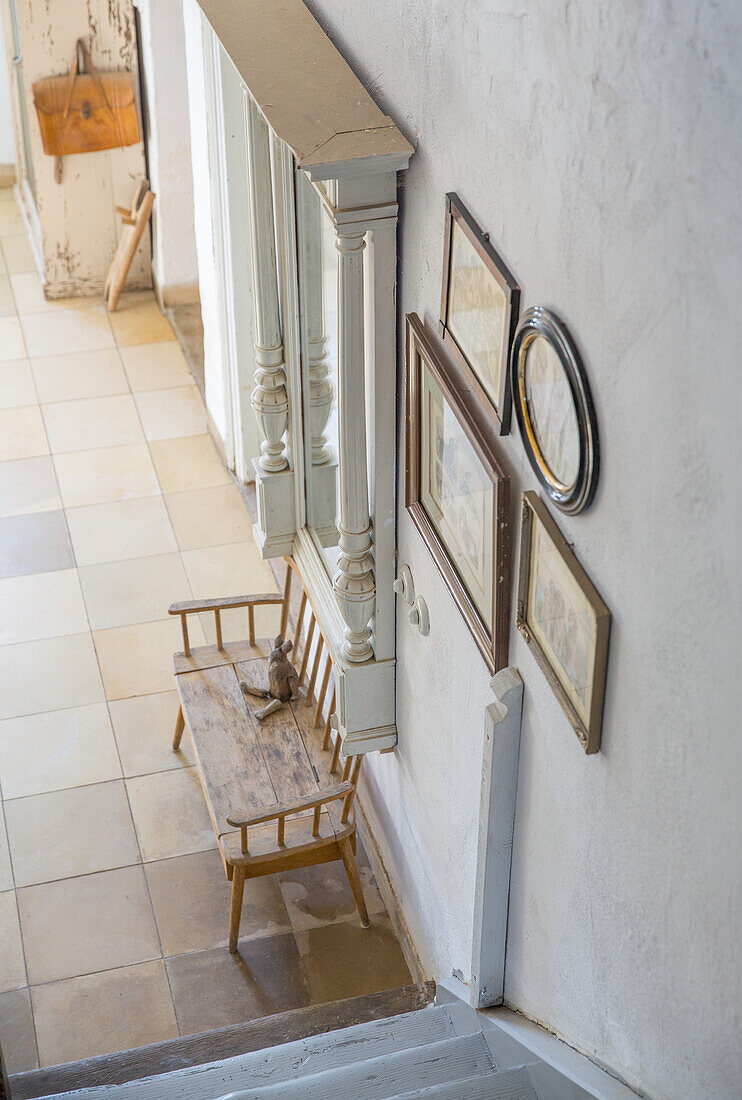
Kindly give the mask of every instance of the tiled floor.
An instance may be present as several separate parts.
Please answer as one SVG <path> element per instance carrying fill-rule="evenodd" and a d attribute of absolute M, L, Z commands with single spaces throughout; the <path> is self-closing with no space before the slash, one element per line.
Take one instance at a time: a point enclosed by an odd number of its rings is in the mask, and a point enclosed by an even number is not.
<path fill-rule="evenodd" d="M 46 303 L 11 196 L 0 191 L 0 726 L 0 1039 L 11 1073 L 230 1024 L 285 1009 L 402 984 L 410 978 L 366 860 L 358 849 L 373 928 L 361 930 L 341 864 L 294 872 L 247 883 L 238 957 L 226 951 L 228 889 L 188 745 L 175 755 L 169 748 L 177 707 L 170 664 L 180 627 L 165 614 L 171 600 L 274 587 L 272 575 L 255 548 L 243 502 L 206 432 L 205 409 L 171 329 L 149 293 L 125 296 L 118 311 L 109 317 L 99 300 Z M 225 632 L 245 634 L 245 623 L 225 618 Z"/>

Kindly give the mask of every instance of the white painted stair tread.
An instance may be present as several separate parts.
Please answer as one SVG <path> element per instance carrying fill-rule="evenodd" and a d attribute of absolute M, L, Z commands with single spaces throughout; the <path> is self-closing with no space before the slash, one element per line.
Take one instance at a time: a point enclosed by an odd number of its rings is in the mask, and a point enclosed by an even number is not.
<path fill-rule="evenodd" d="M 100 1086 L 57 1095 L 58 1100 L 152 1100 L 210 1100 L 246 1086 L 269 1085 L 385 1056 L 392 1052 L 427 1045 L 456 1035 L 448 1006 L 431 1006 L 425 1009 L 364 1023 L 222 1060 L 118 1085 Z"/>
<path fill-rule="evenodd" d="M 499 1072 L 495 1072 L 428 1087 L 396 1095 L 389 1100 L 460 1100 L 553 1100 L 551 1093 L 538 1094 L 534 1089 L 529 1077 L 529 1072 L 524 1066 Z"/>
<path fill-rule="evenodd" d="M 481 1033 L 447 1039 L 316 1074 L 290 1082 L 236 1091 L 219 1100 L 338 1100 L 386 1100 L 410 1089 L 456 1081 L 492 1071 L 493 1063 L 486 1043 Z"/>

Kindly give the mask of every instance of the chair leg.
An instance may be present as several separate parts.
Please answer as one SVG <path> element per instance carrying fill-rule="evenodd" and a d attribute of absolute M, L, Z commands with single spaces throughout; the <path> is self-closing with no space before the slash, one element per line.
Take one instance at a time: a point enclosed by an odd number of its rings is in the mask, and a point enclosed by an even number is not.
<path fill-rule="evenodd" d="M 173 739 L 172 746 L 173 751 L 178 751 L 179 749 L 185 724 L 184 719 L 183 711 L 181 706 L 178 713 Z"/>
<path fill-rule="evenodd" d="M 339 842 L 341 854 L 349 882 L 361 921 L 362 927 L 368 928 L 370 924 L 359 873 L 350 839 L 347 837 Z"/>
<path fill-rule="evenodd" d="M 229 942 L 229 951 L 233 954 L 237 952 L 240 925 L 244 891 L 245 873 L 244 867 L 238 865 L 234 867 L 232 882 L 230 913 Z"/>

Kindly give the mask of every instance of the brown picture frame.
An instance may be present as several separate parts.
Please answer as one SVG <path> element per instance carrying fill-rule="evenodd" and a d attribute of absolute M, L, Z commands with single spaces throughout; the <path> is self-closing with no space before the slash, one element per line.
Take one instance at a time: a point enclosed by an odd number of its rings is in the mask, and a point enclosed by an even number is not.
<path fill-rule="evenodd" d="M 522 493 L 521 530 L 516 625 L 528 644 L 537 662 L 587 754 L 596 753 L 600 750 L 611 619 L 611 613 L 560 531 L 546 507 L 534 491 Z M 535 635 L 534 623 L 530 619 L 529 611 L 532 582 L 532 544 L 534 523 L 541 524 L 571 578 L 576 584 L 595 618 L 595 638 L 592 653 L 592 685 L 586 717 L 579 714 L 563 685 L 553 663 Z"/>
<path fill-rule="evenodd" d="M 512 405 L 510 370 L 510 357 L 520 311 L 520 287 L 505 262 L 490 242 L 489 234 L 483 232 L 457 194 L 453 192 L 446 194 L 442 290 L 440 314 L 440 329 L 444 345 L 450 349 L 468 376 L 469 383 L 487 407 L 493 411 L 499 426 L 498 434 L 505 435 L 510 432 Z M 450 323 L 452 243 L 455 226 L 459 228 L 470 243 L 482 263 L 506 298 L 506 311 L 503 326 L 504 337 L 501 350 L 498 391 L 496 397 L 488 390 L 466 349 L 452 332 Z"/>
<path fill-rule="evenodd" d="M 418 530 L 492 674 L 508 665 L 510 581 L 510 480 L 500 465 L 496 451 L 497 428 L 457 366 L 444 359 L 426 332 L 417 314 L 407 314 L 406 319 L 406 508 Z M 425 364 L 476 455 L 493 488 L 492 538 L 492 589 L 491 630 L 487 625 L 438 531 L 421 500 L 422 442 L 421 420 L 422 368 Z"/>

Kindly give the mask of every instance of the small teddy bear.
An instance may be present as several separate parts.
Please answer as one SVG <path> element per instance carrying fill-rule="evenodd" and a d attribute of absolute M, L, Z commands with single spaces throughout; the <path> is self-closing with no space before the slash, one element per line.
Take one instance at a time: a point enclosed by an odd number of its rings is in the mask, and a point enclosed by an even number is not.
<path fill-rule="evenodd" d="M 286 640 L 279 634 L 274 640 L 268 663 L 268 675 L 269 685 L 268 689 L 255 687 L 241 680 L 239 684 L 243 694 L 271 700 L 265 706 L 255 711 L 255 717 L 261 720 L 278 710 L 284 703 L 298 698 L 299 676 L 287 656 L 293 647 L 292 640 Z"/>

